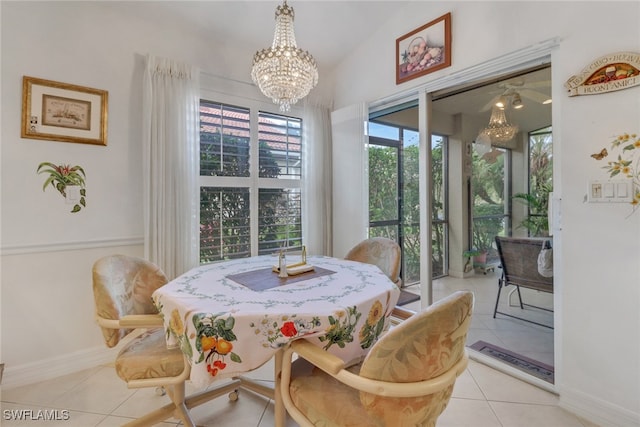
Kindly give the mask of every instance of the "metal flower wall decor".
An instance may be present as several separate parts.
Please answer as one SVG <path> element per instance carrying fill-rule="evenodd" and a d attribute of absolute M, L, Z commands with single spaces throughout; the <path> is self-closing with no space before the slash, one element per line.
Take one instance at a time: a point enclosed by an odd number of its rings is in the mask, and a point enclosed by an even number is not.
<path fill-rule="evenodd" d="M 640 136 L 635 133 L 624 133 L 616 136 L 611 143 L 610 148 L 612 152 L 618 152 L 617 158 L 609 161 L 603 167 L 608 173 L 610 178 L 616 177 L 630 179 L 632 182 L 632 197 L 630 202 L 633 207 L 634 212 L 640 205 Z M 592 154 L 591 157 L 597 160 L 602 160 L 610 154 L 607 148 L 603 148 L 600 152 Z"/>
<path fill-rule="evenodd" d="M 37 167 L 37 174 L 47 174 L 48 176 L 43 185 L 43 192 L 50 185 L 58 191 L 65 199 L 69 203 L 74 205 L 71 211 L 73 213 L 79 212 L 81 208 L 86 206 L 85 172 L 81 166 L 58 165 L 48 162 L 43 162 Z"/>

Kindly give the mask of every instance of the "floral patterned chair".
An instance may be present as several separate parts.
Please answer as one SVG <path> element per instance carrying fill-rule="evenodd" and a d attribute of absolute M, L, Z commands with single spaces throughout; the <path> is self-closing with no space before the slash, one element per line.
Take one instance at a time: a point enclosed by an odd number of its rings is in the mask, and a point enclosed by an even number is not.
<path fill-rule="evenodd" d="M 437 302 L 394 327 L 375 344 L 361 364 L 347 368 L 341 359 L 323 350 L 306 340 L 297 340 L 285 351 L 281 379 L 281 390 L 283 403 L 291 417 L 302 426 L 435 426 L 437 418 L 445 409 L 451 396 L 455 380 L 466 368 L 468 360 L 465 344 L 473 308 L 473 293 L 466 291 L 459 291 Z M 300 356 L 292 363 L 294 353 Z"/>
<path fill-rule="evenodd" d="M 160 422 L 172 416 L 180 419 L 185 426 L 195 426 L 187 410 L 230 391 L 233 398 L 237 397 L 237 386 L 240 381 L 233 381 L 217 388 L 185 397 L 185 381 L 189 378 L 190 370 L 189 365 L 180 349 L 167 349 L 163 321 L 151 299 L 151 292 L 168 282 L 166 276 L 157 266 L 143 259 L 121 255 L 105 256 L 93 264 L 93 287 L 97 321 L 102 330 L 105 342 L 108 347 L 115 347 L 128 335 L 132 333 L 121 345 L 122 347 L 115 360 L 115 369 L 118 376 L 127 383 L 128 388 L 155 387 L 162 391 L 166 390 L 172 402 L 126 425 L 128 426 L 149 426 Z"/>
<path fill-rule="evenodd" d="M 398 244 L 394 241 L 390 239 L 382 237 L 373 237 L 365 240 L 359 243 L 350 250 L 344 259 L 377 265 L 395 284 L 400 285 L 400 280 L 399 276 L 400 272 L 401 254 L 401 250 Z"/>

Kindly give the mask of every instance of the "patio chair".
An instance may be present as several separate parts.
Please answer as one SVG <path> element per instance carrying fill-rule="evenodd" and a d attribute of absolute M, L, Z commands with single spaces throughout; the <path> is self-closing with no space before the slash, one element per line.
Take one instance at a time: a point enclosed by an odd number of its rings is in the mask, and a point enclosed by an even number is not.
<path fill-rule="evenodd" d="M 553 329 L 551 326 L 498 310 L 501 292 L 504 286 L 514 285 L 517 291 L 520 309 L 524 309 L 525 306 L 552 312 L 554 310 L 526 303 L 522 299 L 520 288 L 525 288 L 547 293 L 554 293 L 553 277 L 544 277 L 538 271 L 538 256 L 549 238 L 520 238 L 496 236 L 495 239 L 502 269 L 502 274 L 498 281 L 498 290 L 493 317 L 499 314 Z"/>

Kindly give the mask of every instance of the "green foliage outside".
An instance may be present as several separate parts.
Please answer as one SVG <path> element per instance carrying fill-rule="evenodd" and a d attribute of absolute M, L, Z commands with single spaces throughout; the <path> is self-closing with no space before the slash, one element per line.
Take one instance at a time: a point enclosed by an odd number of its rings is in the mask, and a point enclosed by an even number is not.
<path fill-rule="evenodd" d="M 493 149 L 489 154 L 479 156 L 474 150 L 473 157 L 472 196 L 473 204 L 472 250 L 487 251 L 489 259 L 498 257 L 493 243 L 496 235 L 506 235 L 506 228 L 504 182 L 504 155 L 497 153 L 502 150 Z M 552 161 L 552 136 L 550 127 L 530 135 L 529 148 L 529 193 L 515 193 L 512 198 L 516 202 L 525 204 L 528 208 L 528 216 L 521 223 L 515 226 L 526 228 L 530 236 L 548 236 L 548 217 L 547 217 L 549 193 L 552 189 L 553 166 Z"/>
<path fill-rule="evenodd" d="M 370 145 L 369 150 L 369 222 L 392 220 L 398 220 L 398 196 L 402 201 L 402 216 L 400 224 L 403 240 L 403 259 L 402 275 L 405 283 L 417 282 L 420 278 L 420 237 L 419 216 L 420 210 L 419 196 L 419 149 L 416 144 L 403 148 L 402 156 L 403 184 L 400 196 L 398 192 L 398 148 Z M 444 226 L 435 222 L 444 218 L 443 151 L 442 141 L 432 148 L 433 209 L 432 214 L 434 220 L 432 238 L 432 270 L 434 278 L 444 275 L 445 257 L 445 245 Z M 398 228 L 395 224 L 370 228 L 370 237 L 381 236 L 398 241 Z"/>
<path fill-rule="evenodd" d="M 397 204 L 398 190 L 397 161 L 398 163 L 397 149 L 392 147 L 370 146 L 369 151 L 369 221 L 377 221 L 397 219 Z M 383 236 L 385 237 L 394 238 L 391 236 Z"/>
<path fill-rule="evenodd" d="M 200 263 L 204 264 L 220 260 L 250 256 L 250 217 L 249 188 L 200 187 Z M 299 197 L 292 199 L 284 189 L 270 189 L 259 191 L 259 253 L 269 253 L 277 250 L 281 247 L 301 247 L 301 221 L 299 215 Z M 217 176 L 249 176 L 249 139 L 225 135 L 222 148 L 220 135 L 202 132 L 200 159 L 202 175 Z M 277 178 L 279 174 L 279 167 L 273 152 L 266 143 L 260 142 L 259 177 Z M 291 218 L 290 212 L 295 212 L 295 218 Z"/>
<path fill-rule="evenodd" d="M 525 204 L 528 208 L 528 216 L 517 227 L 527 228 L 529 236 L 536 237 L 543 237 L 549 235 L 548 213 L 549 199 L 549 193 L 554 190 L 552 181 L 553 173 L 552 146 L 552 139 L 551 128 L 547 128 L 540 133 L 530 135 L 529 147 L 530 151 L 529 156 L 529 193 L 517 193 L 512 198 L 517 202 Z"/>
<path fill-rule="evenodd" d="M 398 195 L 398 150 L 394 147 L 371 145 L 369 149 L 369 200 L 370 222 L 398 220 L 398 196 L 402 201 L 402 216 L 401 220 L 404 260 L 402 274 L 406 284 L 420 280 L 419 198 L 418 145 L 402 148 L 403 187 Z M 506 234 L 507 211 L 505 205 L 505 150 L 495 149 L 486 155 L 480 156 L 473 151 L 472 195 L 473 219 L 470 251 L 487 253 L 490 261 L 497 259 L 494 236 Z M 552 161 L 551 128 L 531 136 L 530 160 L 531 192 L 514 195 L 514 199 L 529 204 L 530 215 L 520 226 L 530 229 L 530 235 L 540 236 L 548 233 L 547 215 L 548 195 L 552 188 Z M 435 143 L 432 150 L 433 208 L 432 260 L 433 276 L 438 277 L 444 274 L 445 258 L 445 226 L 438 221 L 445 219 L 444 202 L 443 149 L 442 144 Z M 388 224 L 370 228 L 370 235 L 387 237 L 398 241 L 398 226 Z"/>
<path fill-rule="evenodd" d="M 486 252 L 489 260 L 496 258 L 498 253 L 494 247 L 495 236 L 504 234 L 505 228 L 504 183 L 504 153 L 500 150 L 494 149 L 490 152 L 480 157 L 474 149 L 473 154 L 472 183 L 472 202 L 473 216 L 471 249 Z"/>

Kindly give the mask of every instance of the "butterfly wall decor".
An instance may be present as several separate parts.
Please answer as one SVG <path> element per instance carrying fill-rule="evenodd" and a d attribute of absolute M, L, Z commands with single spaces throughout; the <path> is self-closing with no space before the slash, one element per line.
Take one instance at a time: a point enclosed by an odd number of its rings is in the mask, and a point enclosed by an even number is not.
<path fill-rule="evenodd" d="M 608 152 L 606 148 L 604 148 L 598 153 L 591 154 L 591 157 L 597 160 L 601 160 L 607 156 L 608 154 Z"/>

